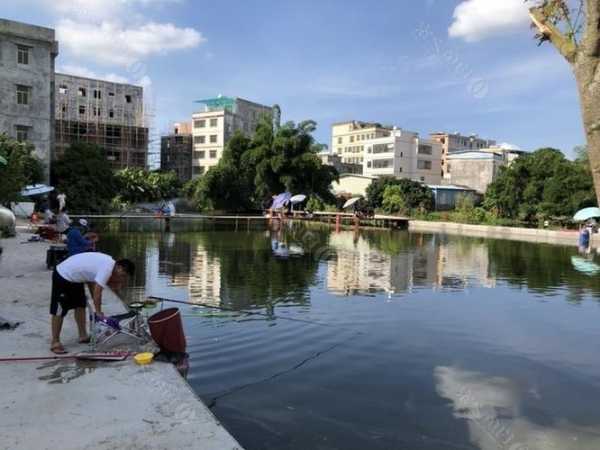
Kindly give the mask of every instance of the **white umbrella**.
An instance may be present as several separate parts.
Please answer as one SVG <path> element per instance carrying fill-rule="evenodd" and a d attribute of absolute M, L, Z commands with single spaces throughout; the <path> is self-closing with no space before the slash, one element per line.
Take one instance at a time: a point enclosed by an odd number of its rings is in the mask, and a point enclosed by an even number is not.
<path fill-rule="evenodd" d="M 600 217 L 600 208 L 596 207 L 589 207 L 580 210 L 574 215 L 573 219 L 576 221 L 585 221 L 591 218 Z"/>
<path fill-rule="evenodd" d="M 20 192 L 21 196 L 25 196 L 25 197 L 43 194 L 53 191 L 54 187 L 41 184 L 37 184 L 33 185 L 28 185 Z"/>
<path fill-rule="evenodd" d="M 353 205 L 361 199 L 361 197 L 355 197 L 346 201 L 343 206 L 342 209 L 344 209 L 348 208 Z"/>
<path fill-rule="evenodd" d="M 301 203 L 306 199 L 306 195 L 302 194 L 298 194 L 293 196 L 292 196 L 290 200 L 292 204 L 296 204 Z"/>

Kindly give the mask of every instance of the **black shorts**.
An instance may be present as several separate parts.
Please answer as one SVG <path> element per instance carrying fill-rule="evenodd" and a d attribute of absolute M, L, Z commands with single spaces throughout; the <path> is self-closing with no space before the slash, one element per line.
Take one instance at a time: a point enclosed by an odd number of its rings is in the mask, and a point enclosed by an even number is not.
<path fill-rule="evenodd" d="M 53 272 L 50 312 L 51 315 L 57 315 L 66 316 L 70 309 L 81 308 L 85 308 L 87 304 L 85 292 L 85 287 L 84 283 L 74 283 L 67 280 L 62 277 L 55 268 Z"/>

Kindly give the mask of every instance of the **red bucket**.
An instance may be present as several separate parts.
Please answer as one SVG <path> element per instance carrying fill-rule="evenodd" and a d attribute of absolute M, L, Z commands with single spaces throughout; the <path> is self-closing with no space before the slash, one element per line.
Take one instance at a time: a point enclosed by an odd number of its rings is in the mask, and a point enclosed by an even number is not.
<path fill-rule="evenodd" d="M 186 341 L 180 313 L 178 308 L 168 308 L 153 315 L 148 319 L 148 323 L 152 337 L 161 350 L 165 351 L 183 353 L 186 349 Z"/>

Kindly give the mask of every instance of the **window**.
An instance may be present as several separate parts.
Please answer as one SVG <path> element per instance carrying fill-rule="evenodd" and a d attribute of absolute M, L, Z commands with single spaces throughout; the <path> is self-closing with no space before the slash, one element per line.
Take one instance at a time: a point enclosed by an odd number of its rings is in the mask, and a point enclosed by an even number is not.
<path fill-rule="evenodd" d="M 17 60 L 18 64 L 30 65 L 29 64 L 30 56 L 30 52 L 31 48 L 26 46 L 21 45 L 17 45 Z"/>
<path fill-rule="evenodd" d="M 130 95 L 125 95 L 125 99 L 126 103 L 132 103 L 132 96 Z"/>
<path fill-rule="evenodd" d="M 350 136 L 350 143 L 353 143 L 354 141 L 354 136 Z"/>
<path fill-rule="evenodd" d="M 194 128 L 204 128 L 206 125 L 206 120 L 198 120 L 194 121 Z"/>
<path fill-rule="evenodd" d="M 194 158 L 197 159 L 204 159 L 206 155 L 206 152 L 204 151 L 195 151 L 194 154 Z"/>
<path fill-rule="evenodd" d="M 109 96 L 114 97 L 115 95 L 115 93 L 113 92 L 109 92 L 108 94 Z"/>
<path fill-rule="evenodd" d="M 218 120 L 217 118 L 214 118 L 210 119 L 210 127 L 217 127 Z"/>
<path fill-rule="evenodd" d="M 17 104 L 22 105 L 29 105 L 31 91 L 31 87 L 22 85 L 17 85 L 16 91 L 17 93 Z"/>
<path fill-rule="evenodd" d="M 68 113 L 67 112 L 67 106 L 66 104 L 62 104 L 61 107 L 61 112 L 64 114 Z"/>
<path fill-rule="evenodd" d="M 93 115 L 96 116 L 101 116 L 101 109 L 96 107 L 93 107 Z"/>
<path fill-rule="evenodd" d="M 210 143 L 216 143 L 217 141 L 217 135 L 210 135 Z"/>
<path fill-rule="evenodd" d="M 425 181 L 425 177 L 421 176 L 420 179 L 421 182 L 424 182 Z"/>
<path fill-rule="evenodd" d="M 17 141 L 22 142 L 24 142 L 28 140 L 29 128 L 28 126 L 18 125 L 15 126 L 16 133 L 16 137 Z"/>
<path fill-rule="evenodd" d="M 205 169 L 205 167 L 203 166 L 194 166 L 193 169 L 193 175 L 201 175 L 204 173 Z"/>
<path fill-rule="evenodd" d="M 432 164 L 432 162 L 431 161 L 419 160 L 417 162 L 417 168 L 420 170 L 431 170 Z"/>
<path fill-rule="evenodd" d="M 59 93 L 62 94 L 67 94 L 68 90 L 68 87 L 65 85 L 60 85 L 59 88 Z"/>
<path fill-rule="evenodd" d="M 79 113 L 80 115 L 84 115 L 86 112 L 86 107 L 84 105 L 80 105 L 79 108 Z"/>
<path fill-rule="evenodd" d="M 387 153 L 393 151 L 393 149 L 390 149 L 388 144 L 375 144 L 374 143 L 372 152 L 375 154 L 380 153 Z"/>
<path fill-rule="evenodd" d="M 203 135 L 199 136 L 194 136 L 193 140 L 195 144 L 204 144 L 205 142 L 205 136 Z"/>
<path fill-rule="evenodd" d="M 81 97 L 85 97 L 87 96 L 87 92 L 85 88 L 80 87 L 78 90 L 78 95 Z"/>
<path fill-rule="evenodd" d="M 402 173 L 403 172 L 403 168 L 401 167 L 399 167 L 399 173 Z"/>
<path fill-rule="evenodd" d="M 374 160 L 372 166 L 374 168 L 380 169 L 383 168 L 389 168 L 393 166 L 393 159 L 389 158 L 391 159 L 384 159 Z"/>
<path fill-rule="evenodd" d="M 210 150 L 210 153 L 209 154 L 211 159 L 213 159 L 217 157 L 217 151 L 215 150 Z"/>
<path fill-rule="evenodd" d="M 432 155 L 432 146 L 430 145 L 426 145 L 422 144 L 418 146 L 418 154 L 427 155 Z"/>
<path fill-rule="evenodd" d="M 102 94 L 100 90 L 95 89 L 93 92 L 93 95 L 94 99 L 100 99 L 102 98 Z"/>
<path fill-rule="evenodd" d="M 112 110 L 109 110 L 109 118 L 114 118 L 114 110 L 110 109 Z"/>
<path fill-rule="evenodd" d="M 342 137 L 338 137 L 338 144 L 342 144 L 343 143 L 343 139 Z"/>

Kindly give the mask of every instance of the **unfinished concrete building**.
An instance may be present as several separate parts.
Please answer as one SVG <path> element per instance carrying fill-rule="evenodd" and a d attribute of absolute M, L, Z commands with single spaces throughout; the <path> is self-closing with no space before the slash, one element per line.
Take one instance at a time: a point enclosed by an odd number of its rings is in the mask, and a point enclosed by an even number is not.
<path fill-rule="evenodd" d="M 161 136 L 161 162 L 160 164 L 161 170 L 170 171 L 174 171 L 182 182 L 186 182 L 192 178 L 192 165 L 193 139 L 191 129 L 191 124 L 183 123 L 176 123 L 173 127 L 172 132 L 167 135 Z"/>
<path fill-rule="evenodd" d="M 51 150 L 54 139 L 54 83 L 55 59 L 58 54 L 58 45 L 55 39 L 54 30 L 12 21 L 0 19 L 0 132 L 22 141 L 28 141 L 34 145 L 36 156 L 42 160 L 48 174 Z"/>
<path fill-rule="evenodd" d="M 76 143 L 86 143 L 95 144 L 104 149 L 107 158 L 114 169 L 120 169 L 130 167 L 146 168 L 148 151 L 148 129 L 145 125 L 143 94 L 143 87 L 57 73 L 55 77 L 56 89 L 55 103 L 56 113 L 56 143 L 53 158 L 59 158 L 70 145 Z"/>

